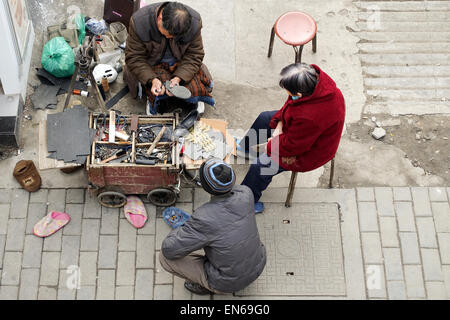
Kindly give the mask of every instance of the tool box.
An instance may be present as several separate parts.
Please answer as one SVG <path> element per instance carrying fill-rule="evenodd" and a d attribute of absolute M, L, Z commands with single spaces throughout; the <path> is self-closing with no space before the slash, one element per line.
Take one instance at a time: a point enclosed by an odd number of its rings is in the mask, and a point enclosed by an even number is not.
<path fill-rule="evenodd" d="M 91 190 L 95 191 L 101 204 L 110 207 L 118 207 L 123 206 L 127 194 L 146 194 L 148 199 L 156 205 L 167 206 L 175 203 L 180 183 L 179 173 L 180 169 L 179 143 L 173 139 L 171 132 L 178 124 L 178 115 L 160 116 L 127 116 L 119 115 L 116 119 L 97 113 L 91 113 L 89 127 L 96 130 L 96 137 L 92 145 L 91 154 L 86 164 L 86 169 Z M 168 130 L 167 134 L 160 134 L 164 126 Z M 157 137 L 161 138 L 160 142 L 154 143 Z M 134 121 L 134 130 L 130 129 Z M 152 133 L 151 128 L 157 128 Z M 111 134 L 116 137 L 111 139 Z M 128 140 L 124 139 L 129 136 Z"/>

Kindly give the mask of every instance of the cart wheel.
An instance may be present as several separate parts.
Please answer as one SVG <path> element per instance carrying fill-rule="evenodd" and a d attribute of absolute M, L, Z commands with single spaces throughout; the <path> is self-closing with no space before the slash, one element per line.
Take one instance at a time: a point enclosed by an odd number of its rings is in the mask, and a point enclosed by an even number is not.
<path fill-rule="evenodd" d="M 105 207 L 114 208 L 119 208 L 124 206 L 127 202 L 127 197 L 123 194 L 119 192 L 111 191 L 101 192 L 97 197 L 97 198 L 100 204 Z"/>
<path fill-rule="evenodd" d="M 156 206 L 167 207 L 171 206 L 171 205 L 175 204 L 176 200 L 177 200 L 177 196 L 174 190 L 167 188 L 157 188 L 150 191 L 147 196 L 147 199 Z"/>

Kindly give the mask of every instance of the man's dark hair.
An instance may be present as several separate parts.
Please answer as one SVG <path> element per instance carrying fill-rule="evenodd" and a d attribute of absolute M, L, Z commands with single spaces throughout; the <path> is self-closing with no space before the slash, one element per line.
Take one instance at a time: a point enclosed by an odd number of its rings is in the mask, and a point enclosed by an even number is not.
<path fill-rule="evenodd" d="M 184 5 L 178 2 L 168 2 L 164 7 L 162 13 L 162 22 L 163 26 L 172 36 L 176 37 L 183 36 L 187 32 L 188 32 L 191 26 L 192 16 Z"/>
<path fill-rule="evenodd" d="M 280 87 L 285 89 L 289 91 L 294 95 L 301 93 L 303 97 L 309 96 L 313 94 L 315 88 L 318 82 L 319 76 L 316 70 L 311 66 L 307 64 L 303 63 L 298 63 L 289 65 L 282 69 L 280 74 L 281 78 L 279 82 Z"/>

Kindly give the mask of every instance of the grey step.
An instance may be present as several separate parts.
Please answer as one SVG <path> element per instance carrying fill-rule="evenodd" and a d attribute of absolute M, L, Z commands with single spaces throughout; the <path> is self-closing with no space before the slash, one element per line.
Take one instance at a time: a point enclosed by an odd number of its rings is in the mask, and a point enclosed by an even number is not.
<path fill-rule="evenodd" d="M 354 5 L 360 9 L 369 10 L 394 11 L 396 12 L 401 11 L 450 11 L 449 1 L 355 1 Z"/>
<path fill-rule="evenodd" d="M 420 89 L 433 89 L 437 88 L 446 89 L 450 89 L 450 78 L 439 78 L 429 77 L 431 78 L 424 77 L 420 77 L 420 73 L 418 76 L 413 78 L 364 78 L 364 84 L 371 89 L 378 88 L 382 89 L 407 88 L 422 90 Z"/>
<path fill-rule="evenodd" d="M 418 53 L 450 53 L 450 42 L 417 43 L 413 43 L 397 42 L 393 42 L 383 43 L 359 43 L 358 46 L 362 53 L 407 53 L 411 52 Z"/>
<path fill-rule="evenodd" d="M 380 20 L 374 20 L 376 21 L 360 22 L 356 23 L 360 31 L 375 31 L 404 32 L 437 32 L 450 31 L 450 24 L 447 22 L 419 22 L 415 21 L 401 22 L 388 22 Z"/>
<path fill-rule="evenodd" d="M 450 65 L 450 60 L 448 54 L 440 54 L 436 53 L 428 54 L 419 54 L 412 53 L 408 54 L 360 54 L 360 58 L 363 65 L 425 65 Z"/>
<path fill-rule="evenodd" d="M 367 89 L 367 95 L 371 96 L 375 96 L 379 99 L 383 99 L 388 102 L 390 99 L 398 101 L 432 101 L 441 102 L 443 98 L 450 101 L 450 89 L 424 89 L 420 90 L 414 89 L 405 89 L 401 90 L 389 89 L 386 90 L 382 89 Z"/>
<path fill-rule="evenodd" d="M 360 32 L 355 32 L 358 37 L 364 42 L 414 42 L 418 43 L 441 42 L 445 42 L 450 41 L 450 32 L 372 32 L 362 31 Z"/>
<path fill-rule="evenodd" d="M 450 18 L 450 11 L 442 11 L 420 12 L 383 12 L 375 13 L 379 16 L 374 15 L 374 11 L 362 11 L 358 13 L 358 17 L 360 21 L 373 21 L 374 18 L 378 17 L 383 22 L 412 22 L 440 22 L 447 23 Z"/>
<path fill-rule="evenodd" d="M 450 66 L 420 65 L 418 66 L 367 66 L 363 67 L 363 71 L 365 76 L 374 77 L 415 77 L 419 76 L 424 77 L 450 77 Z"/>
<path fill-rule="evenodd" d="M 442 102 L 432 102 L 434 101 L 426 102 L 414 100 L 409 102 L 400 101 L 378 102 L 369 103 L 369 104 L 365 106 L 365 113 L 373 114 L 377 114 L 384 113 L 394 115 L 406 115 L 410 114 L 421 115 L 425 115 L 450 114 L 450 101 Z"/>

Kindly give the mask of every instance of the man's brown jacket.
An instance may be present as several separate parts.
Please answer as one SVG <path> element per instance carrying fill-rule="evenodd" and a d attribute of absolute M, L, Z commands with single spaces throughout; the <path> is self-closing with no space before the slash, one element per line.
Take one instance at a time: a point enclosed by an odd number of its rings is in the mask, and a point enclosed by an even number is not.
<path fill-rule="evenodd" d="M 126 62 L 126 67 L 124 71 L 124 79 L 129 85 L 132 96 L 136 96 L 138 81 L 145 85 L 157 76 L 153 70 L 152 66 L 159 64 L 164 55 L 167 46 L 169 46 L 174 56 L 179 62 L 173 76 L 177 76 L 186 83 L 190 82 L 192 79 L 201 69 L 204 56 L 204 51 L 201 33 L 202 21 L 199 13 L 187 6 L 185 6 L 192 16 L 192 21 L 190 30 L 183 37 L 169 39 L 165 38 L 159 31 L 157 27 L 157 17 L 160 7 L 168 2 L 161 2 L 146 6 L 137 11 L 132 17 L 130 21 L 129 33 L 125 52 Z"/>

